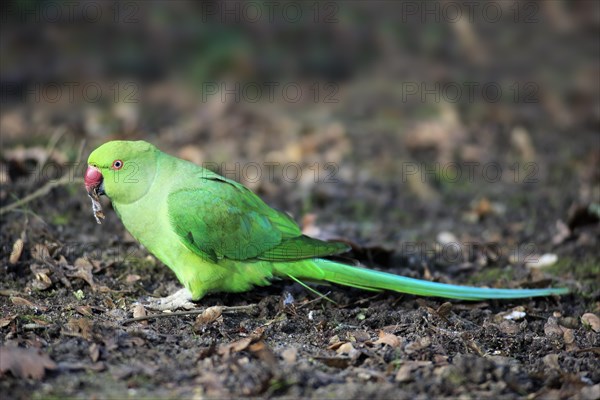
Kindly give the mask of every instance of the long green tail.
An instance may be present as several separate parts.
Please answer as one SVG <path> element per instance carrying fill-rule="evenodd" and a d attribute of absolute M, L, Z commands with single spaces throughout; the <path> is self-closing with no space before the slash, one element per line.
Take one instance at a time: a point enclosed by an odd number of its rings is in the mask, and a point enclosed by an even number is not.
<path fill-rule="evenodd" d="M 325 281 L 372 291 L 388 290 L 403 293 L 425 296 L 429 296 L 465 300 L 508 299 L 566 294 L 570 291 L 566 288 L 526 289 L 509 289 L 481 288 L 448 284 L 426 281 L 344 264 L 329 260 L 321 259 L 313 259 L 295 263 L 274 263 L 274 275 L 317 281 Z"/>

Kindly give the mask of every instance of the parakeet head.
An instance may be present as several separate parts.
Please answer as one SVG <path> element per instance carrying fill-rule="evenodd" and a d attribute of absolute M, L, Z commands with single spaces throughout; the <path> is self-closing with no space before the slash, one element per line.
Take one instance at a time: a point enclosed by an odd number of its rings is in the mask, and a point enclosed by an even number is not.
<path fill-rule="evenodd" d="M 84 179 L 86 189 L 89 194 L 95 192 L 99 194 L 105 194 L 114 202 L 125 204 L 135 201 L 144 195 L 149 189 L 153 181 L 156 170 L 156 158 L 159 150 L 151 144 L 144 141 L 110 141 L 95 149 L 88 158 L 88 166 Z"/>

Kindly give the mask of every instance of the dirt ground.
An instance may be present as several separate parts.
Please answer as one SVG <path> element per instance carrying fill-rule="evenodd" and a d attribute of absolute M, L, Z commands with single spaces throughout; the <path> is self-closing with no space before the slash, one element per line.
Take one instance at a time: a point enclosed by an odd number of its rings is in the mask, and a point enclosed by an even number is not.
<path fill-rule="evenodd" d="M 581 204 L 582 196 L 597 189 L 598 148 L 592 135 L 582 136 L 575 146 L 567 135 L 544 136 L 544 142 L 566 151 L 535 149 L 535 163 L 541 167 L 537 182 L 526 184 L 507 179 L 491 183 L 483 180 L 458 186 L 421 178 L 409 184 L 390 172 L 402 167 L 399 160 L 418 159 L 419 144 L 409 148 L 391 140 L 375 159 L 359 155 L 367 140 L 333 111 L 320 127 L 284 114 L 278 114 L 233 104 L 214 124 L 246 124 L 251 128 L 196 146 L 186 146 L 159 135 L 149 138 L 167 151 L 190 158 L 225 153 L 224 158 L 249 162 L 285 144 L 242 135 L 252 131 L 266 135 L 286 124 L 297 124 L 287 151 L 322 163 L 331 159 L 339 169 L 335 180 L 296 181 L 275 177 L 252 183 L 248 176 L 238 176 L 277 208 L 291 211 L 307 233 L 323 238 L 344 238 L 354 245 L 348 256 L 374 268 L 425 279 L 480 286 L 519 287 L 568 286 L 573 292 L 565 296 L 508 301 L 462 302 L 387 293 L 375 294 L 342 287 L 316 287 L 336 302 L 328 302 L 298 285 L 283 281 L 242 294 L 214 294 L 203 299 L 197 306 L 250 306 L 232 310 L 211 308 L 207 313 L 124 322 L 131 317 L 152 313 L 135 304 L 149 296 L 165 296 L 179 288 L 174 275 L 127 234 L 108 202 L 104 202 L 107 221 L 97 226 L 81 181 L 81 168 L 65 183 L 58 180 L 59 172 L 40 173 L 43 163 L 75 161 L 83 137 L 59 136 L 54 144 L 20 140 L 4 150 L 3 206 L 54 182 L 48 193 L 2 215 L 1 290 L 2 391 L 17 399 L 78 397 L 82 398 L 203 397 L 223 398 L 245 396 L 298 398 L 597 398 L 600 394 L 599 274 L 600 256 L 597 250 L 600 228 L 593 202 Z M 493 150 L 498 160 L 512 160 L 515 145 L 504 135 Z M 427 157 L 442 158 L 445 149 L 426 146 Z M 236 137 L 243 143 L 263 143 L 252 147 L 235 145 Z M 303 173 L 310 173 L 312 160 L 303 162 Z M 275 121 L 264 116 L 280 115 Z M 87 144 L 85 157 L 94 144 Z"/>

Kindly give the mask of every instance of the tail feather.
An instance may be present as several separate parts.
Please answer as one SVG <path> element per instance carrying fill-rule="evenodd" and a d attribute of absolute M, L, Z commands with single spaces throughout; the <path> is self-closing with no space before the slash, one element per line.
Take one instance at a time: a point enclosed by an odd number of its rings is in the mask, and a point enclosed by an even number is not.
<path fill-rule="evenodd" d="M 321 259 L 312 259 L 297 263 L 275 264 L 274 271 L 276 275 L 293 277 L 297 279 L 304 279 L 329 282 L 362 289 L 374 291 L 386 290 L 409 294 L 465 300 L 509 299 L 566 294 L 570 291 L 566 288 L 527 289 L 509 289 L 481 288 L 440 283 L 416 279 L 344 264 L 329 260 Z"/>

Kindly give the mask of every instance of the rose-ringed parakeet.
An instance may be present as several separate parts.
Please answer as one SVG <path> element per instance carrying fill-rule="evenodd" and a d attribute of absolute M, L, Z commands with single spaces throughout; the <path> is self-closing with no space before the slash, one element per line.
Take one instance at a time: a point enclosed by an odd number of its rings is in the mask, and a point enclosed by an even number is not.
<path fill-rule="evenodd" d="M 569 291 L 564 288 L 530 289 L 510 289 L 480 288 L 432 282 L 405 277 L 328 260 L 323 258 L 347 251 L 347 245 L 337 242 L 326 242 L 305 236 L 291 217 L 268 206 L 259 197 L 242 185 L 190 162 L 168 155 L 146 141 L 111 141 L 94 150 L 89 157 L 85 180 L 86 190 L 93 200 L 97 217 L 102 217 L 97 197 L 101 194 L 108 196 L 127 230 L 152 253 L 172 270 L 185 288 L 161 303 L 163 309 L 189 305 L 189 300 L 198 300 L 208 293 L 219 292 L 244 292 L 255 286 L 269 285 L 274 278 L 328 282 L 374 291 L 388 290 L 409 294 L 467 300 L 504 299 L 564 294 Z"/>

